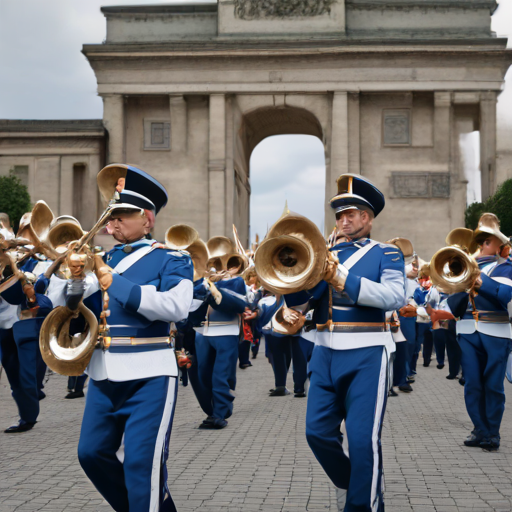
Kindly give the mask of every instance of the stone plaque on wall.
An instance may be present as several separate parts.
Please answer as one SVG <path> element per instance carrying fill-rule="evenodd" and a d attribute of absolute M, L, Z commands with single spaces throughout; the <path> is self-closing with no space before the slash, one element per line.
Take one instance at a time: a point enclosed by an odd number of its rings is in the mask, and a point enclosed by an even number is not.
<path fill-rule="evenodd" d="M 385 109 L 383 112 L 383 130 L 382 137 L 384 146 L 392 146 L 397 145 L 402 146 L 411 144 L 411 115 L 409 109 Z"/>
<path fill-rule="evenodd" d="M 446 198 L 450 197 L 450 176 L 448 173 L 426 172 L 392 172 L 391 177 L 391 196 L 397 198 Z"/>
<path fill-rule="evenodd" d="M 170 150 L 170 122 L 166 120 L 148 119 L 144 119 L 144 150 Z"/>

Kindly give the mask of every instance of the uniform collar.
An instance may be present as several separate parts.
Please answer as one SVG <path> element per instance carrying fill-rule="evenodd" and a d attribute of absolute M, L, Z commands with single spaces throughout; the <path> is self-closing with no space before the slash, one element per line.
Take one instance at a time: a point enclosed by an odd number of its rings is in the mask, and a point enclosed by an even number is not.
<path fill-rule="evenodd" d="M 343 242 L 338 244 L 331 249 L 335 250 L 339 250 L 343 248 L 354 247 L 360 248 L 363 247 L 369 243 L 370 243 L 370 239 L 365 237 L 362 238 L 354 239 L 348 242 Z"/>
<path fill-rule="evenodd" d="M 113 250 L 121 250 L 124 252 L 129 253 L 148 245 L 152 245 L 155 241 L 156 240 L 142 238 L 144 239 L 142 239 L 128 244 L 118 244 L 114 246 Z"/>

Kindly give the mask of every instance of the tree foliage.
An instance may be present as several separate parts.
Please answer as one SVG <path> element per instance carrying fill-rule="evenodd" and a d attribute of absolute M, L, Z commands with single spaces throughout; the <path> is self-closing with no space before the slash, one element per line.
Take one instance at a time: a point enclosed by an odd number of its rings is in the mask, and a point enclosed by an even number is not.
<path fill-rule="evenodd" d="M 11 225 L 16 233 L 21 216 L 32 208 L 29 194 L 26 186 L 11 172 L 9 176 L 0 176 L 0 211 L 8 214 L 10 218 Z"/>
<path fill-rule="evenodd" d="M 495 194 L 482 203 L 474 203 L 468 206 L 465 213 L 465 223 L 467 228 L 476 229 L 480 217 L 484 212 L 494 213 L 500 221 L 500 230 L 507 236 L 512 236 L 512 178 L 502 183 L 498 188 Z"/>

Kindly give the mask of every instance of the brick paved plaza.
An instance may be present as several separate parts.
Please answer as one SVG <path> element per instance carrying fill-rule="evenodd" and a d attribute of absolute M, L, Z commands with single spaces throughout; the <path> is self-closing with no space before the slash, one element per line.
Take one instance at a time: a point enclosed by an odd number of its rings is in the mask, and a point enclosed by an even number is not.
<path fill-rule="evenodd" d="M 266 395 L 273 384 L 272 370 L 261 354 L 251 369 L 239 371 L 234 414 L 225 430 L 212 432 L 196 430 L 203 417 L 190 387 L 180 389 L 172 436 L 169 466 L 169 484 L 179 512 L 248 511 L 338 511 L 337 494 L 309 450 L 304 435 L 305 399 L 290 397 L 271 398 Z M 455 381 L 445 380 L 446 370 L 420 367 L 413 393 L 389 399 L 383 436 L 386 484 L 386 512 L 512 511 L 512 407 L 506 411 L 502 431 L 502 448 L 497 454 L 460 446 L 471 427 L 463 403 L 463 388 Z M 106 511 L 111 510 L 87 480 L 77 461 L 76 451 L 84 399 L 65 401 L 66 381 L 64 377 L 53 375 L 48 382 L 39 422 L 31 432 L 15 435 L 0 434 L 0 512 L 23 511 Z M 16 421 L 16 410 L 3 373 L 0 383 L 0 425 L 3 429 Z M 508 398 L 512 401 L 512 386 L 506 383 Z"/>

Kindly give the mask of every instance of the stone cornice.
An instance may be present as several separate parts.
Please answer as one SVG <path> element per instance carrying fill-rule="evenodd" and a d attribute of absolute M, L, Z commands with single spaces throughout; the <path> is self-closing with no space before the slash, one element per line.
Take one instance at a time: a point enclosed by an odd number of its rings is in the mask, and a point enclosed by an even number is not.
<path fill-rule="evenodd" d="M 106 16 L 113 15 L 148 14 L 181 14 L 214 13 L 218 11 L 217 3 L 212 3 L 192 2 L 187 4 L 151 5 L 103 6 L 100 11 Z"/>
<path fill-rule="evenodd" d="M 226 40 L 184 41 L 168 43 L 145 43 L 84 45 L 82 51 L 88 59 L 106 58 L 175 57 L 186 56 L 197 57 L 201 56 L 222 57 L 308 55 L 335 54 L 398 54 L 402 53 L 449 54 L 510 54 L 511 50 L 506 50 L 507 38 L 501 38 L 438 40 L 387 40 L 383 39 L 367 40 L 341 40 L 315 39 L 299 41 L 295 40 L 285 41 L 281 40 L 253 41 Z"/>
<path fill-rule="evenodd" d="M 0 119 L 0 133 L 4 136 L 24 136 L 21 134 L 30 134 L 30 136 L 82 136 L 86 135 L 91 136 L 104 136 L 104 130 L 102 119 L 78 120 L 20 120 Z"/>
<path fill-rule="evenodd" d="M 496 0 L 345 0 L 346 8 L 378 9 L 395 10 L 393 9 L 426 8 L 439 8 L 472 9 L 489 9 L 492 14 L 498 6 Z"/>

